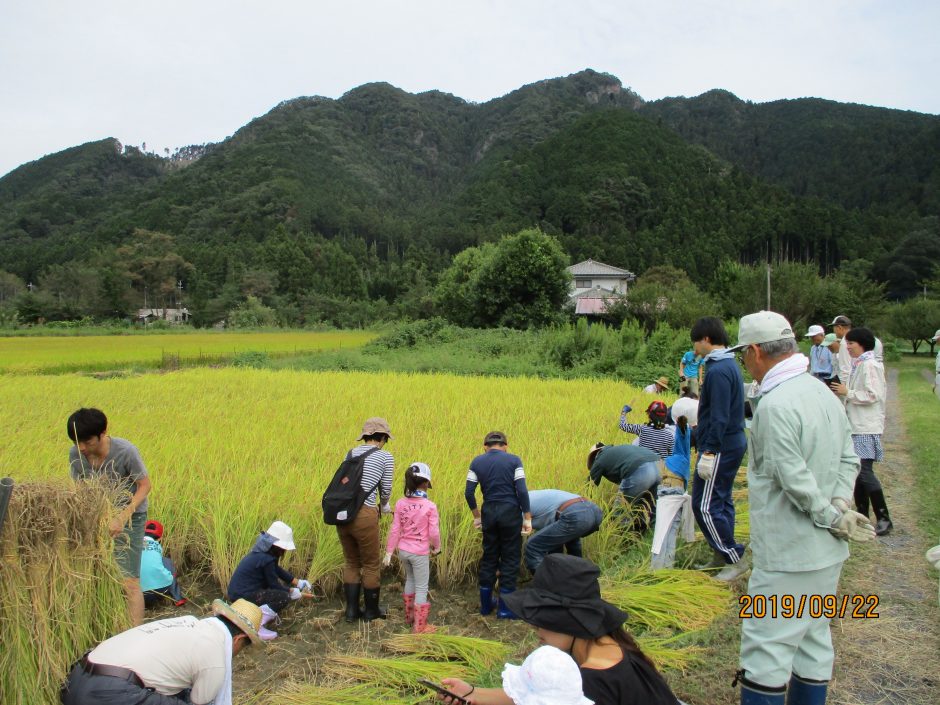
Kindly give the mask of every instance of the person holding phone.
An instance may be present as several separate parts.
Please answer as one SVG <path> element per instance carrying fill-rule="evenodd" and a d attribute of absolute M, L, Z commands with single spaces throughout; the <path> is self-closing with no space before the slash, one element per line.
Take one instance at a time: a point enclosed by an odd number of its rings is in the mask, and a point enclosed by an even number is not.
<path fill-rule="evenodd" d="M 601 597 L 598 566 L 586 559 L 563 554 L 549 554 L 542 562 L 528 588 L 521 589 L 505 597 L 508 606 L 518 616 L 536 629 L 540 644 L 551 646 L 570 655 L 577 666 L 582 680 L 583 696 L 598 705 L 675 705 L 679 702 L 651 661 L 641 650 L 634 639 L 623 627 L 628 615 Z M 504 688 L 478 688 L 459 678 L 445 678 L 441 681 L 447 689 L 472 705 L 514 705 L 513 688 L 507 689 L 504 675 Z M 453 698 L 442 694 L 437 697 L 443 702 L 453 705 Z M 570 702 L 566 700 L 546 699 L 538 702 Z"/>

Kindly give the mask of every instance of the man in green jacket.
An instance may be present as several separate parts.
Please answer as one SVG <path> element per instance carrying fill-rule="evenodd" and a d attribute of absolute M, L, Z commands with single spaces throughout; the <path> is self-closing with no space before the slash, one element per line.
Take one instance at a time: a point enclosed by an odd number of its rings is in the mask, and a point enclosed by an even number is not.
<path fill-rule="evenodd" d="M 823 705 L 834 659 L 829 624 L 835 602 L 842 565 L 849 555 L 848 540 L 867 541 L 874 537 L 874 528 L 864 516 L 849 509 L 859 462 L 855 454 L 845 410 L 834 395 L 807 372 L 809 360 L 799 352 L 791 326 L 781 314 L 763 311 L 741 318 L 738 345 L 731 349 L 740 353 L 753 379 L 750 403 L 755 410 L 750 431 L 748 481 L 753 562 L 742 622 L 740 672 L 742 705 L 794 705 Z"/>
<path fill-rule="evenodd" d="M 631 445 L 606 445 L 599 442 L 592 447 L 587 458 L 587 464 L 591 480 L 598 486 L 604 477 L 617 485 L 624 501 L 633 511 L 633 529 L 642 532 L 652 525 L 655 508 L 656 489 L 660 479 L 660 456 L 653 451 L 643 447 Z"/>

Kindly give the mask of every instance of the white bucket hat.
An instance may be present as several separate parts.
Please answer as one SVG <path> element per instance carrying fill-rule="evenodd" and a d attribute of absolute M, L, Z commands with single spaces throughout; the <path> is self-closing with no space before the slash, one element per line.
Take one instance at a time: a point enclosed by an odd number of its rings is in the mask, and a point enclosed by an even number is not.
<path fill-rule="evenodd" d="M 503 689 L 516 705 L 593 705 L 593 701 L 583 696 L 581 673 L 571 656 L 552 646 L 545 645 L 532 652 L 525 660 L 521 666 L 506 664 L 502 674 Z"/>
<path fill-rule="evenodd" d="M 274 545 L 286 550 L 294 550 L 295 546 L 292 529 L 285 523 L 281 521 L 274 521 L 271 526 L 267 529 L 266 533 L 276 539 Z"/>

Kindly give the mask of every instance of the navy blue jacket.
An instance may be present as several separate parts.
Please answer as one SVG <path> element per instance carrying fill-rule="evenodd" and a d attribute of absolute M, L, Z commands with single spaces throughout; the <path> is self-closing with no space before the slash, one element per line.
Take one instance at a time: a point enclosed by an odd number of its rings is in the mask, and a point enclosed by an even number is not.
<path fill-rule="evenodd" d="M 294 578 L 290 573 L 279 566 L 274 555 L 253 549 L 240 561 L 231 578 L 227 591 L 230 602 L 242 598 L 250 601 L 258 591 L 270 589 L 287 591 Z"/>
<path fill-rule="evenodd" d="M 476 457 L 471 463 L 465 486 L 465 498 L 470 509 L 476 509 L 475 491 L 478 484 L 481 488 L 484 502 L 497 502 L 517 504 L 523 513 L 530 512 L 530 507 L 522 461 L 519 457 L 498 449 L 490 449 L 485 453 Z"/>
<path fill-rule="evenodd" d="M 714 360 L 706 360 L 705 377 L 701 390 L 696 433 L 696 444 L 699 452 L 718 453 L 722 451 L 740 450 L 746 446 L 744 411 L 744 381 L 739 367 L 733 356 L 724 359 Z"/>

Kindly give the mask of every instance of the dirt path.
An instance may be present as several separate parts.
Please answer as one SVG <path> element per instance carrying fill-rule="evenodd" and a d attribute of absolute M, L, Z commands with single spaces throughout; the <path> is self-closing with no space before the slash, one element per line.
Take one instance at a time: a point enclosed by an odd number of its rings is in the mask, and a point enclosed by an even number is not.
<path fill-rule="evenodd" d="M 940 649 L 940 613 L 937 601 L 937 582 L 931 578 L 924 556 L 925 550 L 936 543 L 936 537 L 926 537 L 915 521 L 916 492 L 897 383 L 898 370 L 888 370 L 887 424 L 883 438 L 885 446 L 885 461 L 874 466 L 884 487 L 894 527 L 892 533 L 867 546 L 853 547 L 853 555 L 842 574 L 841 591 L 849 595 L 878 595 L 878 619 L 847 619 L 834 621 L 833 628 L 836 656 L 836 668 L 829 703 L 836 705 L 937 705 L 940 701 L 940 677 L 936 664 Z"/>

